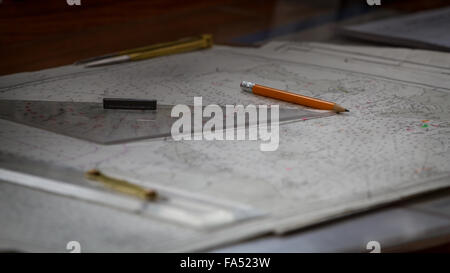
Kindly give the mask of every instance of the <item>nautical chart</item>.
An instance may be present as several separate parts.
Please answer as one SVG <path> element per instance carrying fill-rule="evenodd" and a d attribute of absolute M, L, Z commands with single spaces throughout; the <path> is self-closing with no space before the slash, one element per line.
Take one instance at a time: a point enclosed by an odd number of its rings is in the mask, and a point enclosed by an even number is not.
<path fill-rule="evenodd" d="M 208 50 L 113 66 L 87 69 L 72 66 L 32 73 L 13 75 L 0 78 L 0 99 L 99 102 L 104 97 L 156 98 L 163 104 L 192 104 L 193 96 L 202 96 L 205 104 L 276 104 L 288 108 L 289 104 L 241 92 L 238 83 L 246 80 L 335 102 L 349 109 L 348 113 L 280 125 L 280 142 L 278 150 L 271 152 L 261 152 L 257 141 L 174 141 L 170 139 L 137 142 L 105 146 L 72 138 L 0 119 L 0 152 L 27 158 L 47 164 L 61 165 L 82 171 L 97 168 L 137 179 L 144 184 L 148 181 L 195 193 L 212 199 L 217 198 L 250 206 L 264 212 L 265 216 L 207 232 L 196 231 L 159 222 L 151 231 L 154 244 L 145 249 L 157 251 L 194 250 L 270 231 L 282 232 L 301 227 L 341 215 L 429 190 L 450 186 L 450 80 L 448 67 L 437 67 L 424 62 L 391 59 L 382 61 L 368 53 L 354 53 L 323 45 L 287 43 L 273 43 L 260 49 L 247 49 L 218 46 Z M 177 240 L 166 233 L 168 227 L 177 232 Z M 442 59 L 449 56 L 442 53 Z"/>

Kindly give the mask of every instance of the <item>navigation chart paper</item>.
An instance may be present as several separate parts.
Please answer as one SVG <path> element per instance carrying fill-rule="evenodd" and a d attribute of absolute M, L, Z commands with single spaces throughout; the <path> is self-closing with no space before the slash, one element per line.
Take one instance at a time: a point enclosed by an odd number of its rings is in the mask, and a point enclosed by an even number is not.
<path fill-rule="evenodd" d="M 158 104 L 191 104 L 193 96 L 202 96 L 204 104 L 274 104 L 273 100 L 241 92 L 238 83 L 245 80 L 335 102 L 351 110 L 347 113 L 281 125 L 279 149 L 272 152 L 261 152 L 257 141 L 174 141 L 170 139 L 154 141 L 143 141 L 106 146 L 80 140 L 0 119 L 0 152 L 48 164 L 72 168 L 81 172 L 94 168 L 132 178 L 143 183 L 155 183 L 193 193 L 208 198 L 248 205 L 264 213 L 263 217 L 254 218 L 206 232 L 147 218 L 148 225 L 147 236 L 141 236 L 142 243 L 132 245 L 137 240 L 97 241 L 87 233 L 80 235 L 89 248 L 100 250 L 106 245 L 117 250 L 154 251 L 198 250 L 271 232 L 281 233 L 431 190 L 450 186 L 450 67 L 420 62 L 421 58 L 385 59 L 361 50 L 357 52 L 325 44 L 273 42 L 260 49 L 249 49 L 220 46 L 207 50 L 112 66 L 87 69 L 70 66 L 36 72 L 0 77 L 0 99 L 99 102 L 104 97 L 158 98 Z M 440 53 L 439 58 L 449 58 L 448 54 Z M 282 107 L 290 104 L 277 102 Z M 43 243 L 37 237 L 35 244 Z"/>

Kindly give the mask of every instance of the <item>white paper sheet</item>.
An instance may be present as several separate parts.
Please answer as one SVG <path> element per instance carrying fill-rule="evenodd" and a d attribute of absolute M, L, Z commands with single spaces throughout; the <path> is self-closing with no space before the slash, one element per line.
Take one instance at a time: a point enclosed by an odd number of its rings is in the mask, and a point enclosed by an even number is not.
<path fill-rule="evenodd" d="M 239 82 L 246 80 L 336 102 L 350 109 L 349 113 L 288 124 L 280 126 L 280 145 L 276 152 L 261 152 L 257 141 L 143 141 L 118 145 L 104 146 L 1 120 L 0 152 L 9 153 L 44 163 L 73 168 L 81 172 L 95 168 L 129 177 L 136 181 L 155 183 L 193 193 L 213 200 L 217 199 L 249 205 L 263 212 L 265 216 L 229 225 L 206 232 L 149 219 L 151 244 L 133 248 L 133 241 L 116 244 L 106 240 L 90 246 L 90 250 L 106 250 L 102 247 L 114 245 L 114 250 L 177 251 L 202 249 L 270 232 L 282 233 L 427 191 L 450 186 L 450 70 L 445 66 L 431 72 L 429 63 L 415 61 L 415 66 L 403 66 L 394 61 L 379 61 L 374 56 L 348 53 L 328 48 L 329 55 L 320 51 L 328 45 L 288 43 L 272 43 L 260 49 L 249 49 L 218 46 L 208 50 L 113 66 L 87 69 L 72 66 L 32 73 L 19 74 L 0 78 L 0 99 L 98 101 L 104 96 L 151 97 L 168 104 L 192 104 L 193 96 L 203 96 L 204 103 L 232 104 L 267 104 L 275 101 L 239 91 Z M 89 248 L 89 238 L 95 238 L 95 234 L 82 234 Z M 40 243 L 41 238 L 35 238 L 35 245 Z M 441 53 L 443 58 L 448 58 L 447 54 Z"/>

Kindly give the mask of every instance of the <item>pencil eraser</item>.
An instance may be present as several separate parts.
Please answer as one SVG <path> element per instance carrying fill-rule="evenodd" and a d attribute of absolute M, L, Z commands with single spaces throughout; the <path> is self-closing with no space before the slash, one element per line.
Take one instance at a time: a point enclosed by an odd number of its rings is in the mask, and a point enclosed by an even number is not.
<path fill-rule="evenodd" d="M 155 100 L 146 100 L 134 99 L 114 98 L 104 98 L 103 101 L 103 108 L 106 109 L 118 109 L 139 110 L 156 110 L 157 106 L 157 101 Z"/>

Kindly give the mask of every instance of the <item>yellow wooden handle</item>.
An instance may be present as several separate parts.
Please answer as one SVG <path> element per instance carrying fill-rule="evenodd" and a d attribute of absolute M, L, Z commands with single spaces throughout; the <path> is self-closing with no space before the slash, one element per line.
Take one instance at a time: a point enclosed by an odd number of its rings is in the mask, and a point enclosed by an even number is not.
<path fill-rule="evenodd" d="M 200 38 L 197 36 L 194 37 L 188 37 L 180 39 L 175 41 L 165 42 L 137 48 L 129 49 L 120 51 L 115 55 L 128 55 L 132 53 L 136 53 L 153 50 L 156 49 L 163 48 L 171 46 L 197 40 Z"/>
<path fill-rule="evenodd" d="M 113 178 L 105 175 L 98 170 L 94 169 L 85 173 L 86 178 L 103 183 L 107 187 L 119 192 L 130 195 L 138 197 L 145 200 L 155 200 L 158 196 L 156 191 L 149 189 L 147 189 L 139 185 L 133 184 L 124 180 Z"/>
<path fill-rule="evenodd" d="M 200 38 L 176 44 L 173 44 L 169 46 L 163 47 L 159 47 L 148 51 L 140 52 L 129 54 L 130 60 L 140 60 L 155 57 L 168 55 L 180 53 L 205 48 L 211 47 L 213 42 L 212 40 L 212 36 L 207 34 L 203 34 Z"/>

